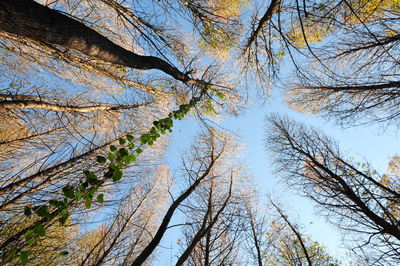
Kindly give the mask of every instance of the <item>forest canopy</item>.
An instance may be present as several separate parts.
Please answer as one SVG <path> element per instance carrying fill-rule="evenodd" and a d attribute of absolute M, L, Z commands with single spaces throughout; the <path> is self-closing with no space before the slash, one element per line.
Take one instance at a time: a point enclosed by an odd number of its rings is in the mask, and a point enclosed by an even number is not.
<path fill-rule="evenodd" d="M 161 261 L 179 265 L 339 265 L 347 263 L 334 257 L 325 246 L 312 238 L 294 215 L 288 215 L 280 200 L 267 196 L 254 181 L 243 154 L 245 149 L 236 135 L 222 125 L 227 118 L 242 116 L 252 104 L 268 106 L 275 92 L 288 107 L 297 112 L 325 119 L 339 128 L 352 127 L 367 130 L 365 124 L 398 130 L 400 124 L 399 35 L 400 1 L 396 0 L 272 0 L 266 1 L 228 0 L 0 0 L 0 194 L 0 264 L 21 265 L 151 265 Z M 386 173 L 373 168 L 375 163 L 352 158 L 342 151 L 337 141 L 317 129 L 296 121 L 286 115 L 268 116 L 266 130 L 266 152 L 272 159 L 275 176 L 291 189 L 313 202 L 317 212 L 342 232 L 344 244 L 355 263 L 361 265 L 397 265 L 400 260 L 400 162 L 398 154 L 393 154 Z M 171 154 L 170 147 L 185 140 L 173 137 L 179 120 L 189 121 L 193 125 L 183 130 L 188 139 L 195 127 L 199 129 L 180 157 Z M 170 253 L 161 245 L 171 232 L 177 232 L 178 241 Z"/>

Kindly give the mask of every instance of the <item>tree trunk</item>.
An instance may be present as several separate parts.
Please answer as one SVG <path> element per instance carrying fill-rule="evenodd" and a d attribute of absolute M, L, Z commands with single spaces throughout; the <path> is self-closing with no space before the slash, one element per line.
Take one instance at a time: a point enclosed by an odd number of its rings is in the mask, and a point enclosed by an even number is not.
<path fill-rule="evenodd" d="M 62 105 L 40 101 L 30 100 L 13 100 L 11 101 L 0 101 L 0 108 L 11 109 L 40 109 L 52 111 L 57 112 L 81 112 L 83 113 L 97 111 L 116 111 L 120 110 L 137 108 L 148 104 L 126 105 L 119 105 L 99 104 L 91 106 L 80 106 L 66 105 Z"/>
<path fill-rule="evenodd" d="M 151 56 L 142 56 L 127 50 L 111 41 L 99 33 L 80 22 L 57 11 L 44 6 L 37 3 L 32 0 L 0 0 L 0 32 L 6 32 L 21 37 L 30 39 L 40 43 L 48 44 L 59 45 L 67 49 L 78 51 L 84 54 L 110 63 L 143 70 L 152 69 L 157 69 L 162 71 L 178 80 L 188 83 L 201 85 L 205 83 L 194 79 L 193 79 L 165 61 L 159 58 Z"/>

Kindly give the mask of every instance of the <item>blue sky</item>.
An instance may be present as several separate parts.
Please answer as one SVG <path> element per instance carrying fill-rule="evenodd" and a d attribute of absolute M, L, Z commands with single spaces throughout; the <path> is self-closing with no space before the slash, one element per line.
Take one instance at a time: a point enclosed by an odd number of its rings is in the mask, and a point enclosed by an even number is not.
<path fill-rule="evenodd" d="M 395 128 L 389 126 L 384 132 L 377 124 L 347 128 L 342 128 L 317 116 L 301 114 L 290 109 L 284 105 L 277 89 L 266 104 L 254 104 L 238 117 L 229 117 L 221 122 L 221 126 L 238 136 L 238 140 L 244 144 L 246 152 L 245 157 L 254 180 L 261 194 L 272 193 L 293 220 L 300 223 L 304 228 L 303 233 L 308 235 L 328 248 L 329 253 L 339 259 L 346 260 L 346 249 L 342 247 L 340 239 L 340 231 L 330 224 L 326 222 L 324 218 L 316 215 L 317 210 L 310 200 L 301 197 L 296 192 L 286 188 L 284 184 L 280 183 L 278 178 L 274 177 L 272 159 L 265 147 L 266 117 L 272 113 L 286 114 L 296 120 L 321 129 L 324 133 L 338 141 L 342 151 L 360 161 L 367 160 L 380 172 L 384 172 L 391 157 L 398 153 L 399 141 Z M 192 117 L 182 121 L 177 121 L 172 136 L 171 146 L 167 154 L 171 168 L 180 163 L 180 157 L 184 152 L 185 148 L 193 142 L 193 136 L 201 129 Z M 179 254 L 176 242 L 179 237 L 180 228 L 176 228 L 165 236 L 162 244 L 165 248 L 160 248 L 155 265 L 174 265 L 171 256 Z M 175 221 L 179 220 L 179 215 L 176 215 Z M 167 257 L 169 261 L 165 261 Z"/>

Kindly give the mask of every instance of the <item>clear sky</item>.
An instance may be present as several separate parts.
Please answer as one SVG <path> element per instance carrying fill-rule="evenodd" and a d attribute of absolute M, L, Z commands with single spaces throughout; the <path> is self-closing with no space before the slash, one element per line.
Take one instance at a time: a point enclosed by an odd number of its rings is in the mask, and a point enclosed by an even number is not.
<path fill-rule="evenodd" d="M 269 101 L 265 104 L 255 104 L 238 117 L 229 117 L 221 122 L 222 126 L 238 136 L 238 140 L 244 144 L 246 151 L 245 157 L 253 176 L 254 182 L 259 189 L 260 194 L 272 193 L 285 209 L 289 216 L 304 227 L 303 233 L 310 236 L 321 244 L 327 246 L 329 253 L 342 261 L 346 256 L 346 248 L 341 248 L 340 233 L 333 225 L 326 222 L 324 218 L 316 215 L 317 211 L 311 201 L 301 197 L 294 191 L 287 188 L 274 176 L 273 171 L 272 159 L 265 147 L 266 117 L 272 113 L 286 114 L 296 120 L 321 129 L 325 134 L 336 139 L 342 151 L 358 160 L 367 160 L 379 171 L 385 171 L 390 158 L 398 152 L 399 144 L 399 136 L 397 136 L 395 128 L 389 126 L 384 133 L 378 125 L 361 126 L 343 129 L 330 122 L 316 116 L 302 114 L 289 109 L 281 101 L 280 92 L 276 89 Z M 178 164 L 185 148 L 194 141 L 193 136 L 201 129 L 192 117 L 182 121 L 178 121 L 174 127 L 171 144 L 168 154 L 169 162 L 171 167 Z M 176 242 L 179 237 L 180 228 L 175 228 L 166 235 L 162 243 L 155 265 L 173 265 L 174 260 L 170 257 L 179 254 Z M 179 215 L 176 215 L 175 221 L 179 220 Z"/>

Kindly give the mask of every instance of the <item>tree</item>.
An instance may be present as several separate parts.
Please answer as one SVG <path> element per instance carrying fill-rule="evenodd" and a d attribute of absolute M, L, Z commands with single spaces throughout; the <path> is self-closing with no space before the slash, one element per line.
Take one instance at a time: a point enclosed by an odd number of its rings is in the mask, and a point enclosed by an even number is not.
<path fill-rule="evenodd" d="M 326 33 L 322 37 L 320 45 L 309 46 L 309 59 L 307 65 L 298 69 L 298 79 L 290 84 L 287 97 L 290 106 L 300 111 L 319 114 L 333 119 L 344 125 L 358 125 L 364 123 L 378 122 L 387 125 L 393 122 L 397 127 L 398 109 L 398 81 L 397 77 L 398 67 L 397 57 L 398 35 L 398 28 L 397 19 L 399 10 L 397 1 L 323 1 L 322 3 L 299 7 L 299 18 L 302 25 L 303 38 L 306 43 L 312 41 L 307 34 L 309 21 L 315 24 L 318 29 L 326 29 Z"/>
<path fill-rule="evenodd" d="M 228 136 L 223 136 L 228 142 L 225 155 L 225 159 L 220 161 L 218 167 L 214 168 L 209 179 L 202 183 L 198 189 L 183 207 L 182 210 L 185 215 L 186 220 L 182 227 L 183 234 L 183 238 L 177 240 L 182 250 L 175 265 L 209 265 L 240 264 L 242 259 L 239 253 L 240 247 L 240 241 L 242 234 L 243 222 L 241 213 L 243 212 L 243 199 L 247 198 L 246 191 L 247 185 L 242 170 L 231 162 L 225 160 L 231 156 L 236 152 L 231 149 L 236 145 Z M 240 187 L 243 189 L 235 189 L 235 187 Z"/>
<path fill-rule="evenodd" d="M 0 5 L 0 113 L 0 210 L 8 229 L 22 220 L 22 212 L 28 217 L 17 229 L 0 240 L 0 253 L 4 257 L 11 251 L 24 264 L 40 238 L 58 222 L 65 224 L 71 218 L 79 226 L 111 209 L 115 209 L 94 234 L 83 238 L 92 240 L 95 244 L 81 254 L 71 247 L 77 264 L 145 264 L 150 262 L 177 212 L 194 213 L 183 226 L 185 242 L 177 263 L 232 264 L 252 260 L 242 255 L 244 234 L 253 241 L 257 251 L 251 254 L 260 266 L 264 262 L 262 249 L 266 242 L 260 238 L 266 230 L 261 217 L 252 209 L 241 174 L 220 163 L 226 152 L 225 140 L 213 131 L 206 137 L 199 137 L 193 156 L 185 159 L 182 192 L 176 195 L 169 185 L 162 186 L 155 180 L 145 179 L 156 172 L 168 143 L 160 140 L 161 136 L 172 131 L 175 120 L 181 120 L 188 114 L 195 114 L 209 130 L 208 117 L 216 116 L 219 112 L 236 114 L 242 106 L 242 94 L 248 92 L 249 86 L 259 87 L 259 94 L 269 95 L 272 85 L 289 85 L 288 104 L 297 109 L 323 113 L 335 118 L 345 118 L 345 122 L 398 121 L 397 88 L 398 1 L 390 0 L 374 1 L 345 0 L 327 1 L 288 1 L 168 0 L 152 1 L 88 0 L 20 1 L 2 0 Z M 373 235 L 374 243 L 397 245 L 398 187 L 392 173 L 380 177 L 343 159 L 334 159 L 321 170 L 315 164 L 324 162 L 325 156 L 317 153 L 303 159 L 305 180 L 320 182 L 315 169 L 323 176 L 339 175 L 327 194 L 319 194 L 327 208 L 336 198 L 335 186 L 352 183 L 340 189 L 351 221 L 358 219 L 365 236 Z M 286 250 L 273 258 L 280 262 L 312 264 L 307 248 L 314 247 L 323 258 L 325 253 L 318 246 L 303 240 L 296 227 L 277 209 L 293 234 L 285 234 L 288 243 L 298 239 L 292 246 L 296 254 Z M 278 68 L 285 58 L 290 60 L 297 78 L 281 79 Z M 154 199 L 168 193 L 172 196 L 168 208 Z M 381 247 L 389 261 L 394 256 L 393 249 Z M 282 144 L 282 156 L 302 148 L 284 150 Z M 343 179 L 342 173 L 357 177 L 353 180 Z M 72 239 L 75 248 L 81 244 Z M 218 172 L 217 168 L 230 171 Z"/>
<path fill-rule="evenodd" d="M 271 198 L 263 200 L 263 205 L 261 207 L 254 196 L 246 205 L 246 213 L 245 220 L 247 225 L 245 230 L 244 245 L 246 253 L 250 255 L 250 263 L 261 265 L 339 265 L 339 261 L 334 258 L 327 253 L 326 248 L 303 233 L 301 227 L 285 214 L 281 207 L 276 204 Z"/>
<path fill-rule="evenodd" d="M 46 229 L 46 238 L 42 237 L 36 239 L 36 244 L 29 249 L 30 265 L 57 265 L 67 263 L 76 262 L 79 257 L 83 256 L 91 249 L 102 234 L 102 228 L 98 228 L 83 232 L 79 231 L 78 225 L 74 224 L 69 224 L 65 226 L 56 223 Z M 23 217 L 17 217 L 15 216 L 10 219 L 2 219 L 0 228 L 1 236 L 1 241 L 11 235 L 21 227 L 23 223 L 30 223 L 29 218 Z M 9 253 L 3 258 L 2 263 L 12 263 L 16 265 L 18 264 L 18 259 L 12 259 L 13 252 L 17 252 L 11 249 Z"/>
<path fill-rule="evenodd" d="M 345 158 L 334 141 L 330 139 L 317 130 L 308 128 L 301 124 L 292 121 L 284 117 L 273 116 L 270 120 L 270 125 L 268 145 L 275 157 L 276 169 L 288 184 L 299 189 L 303 195 L 311 199 L 318 205 L 329 220 L 343 230 L 348 240 L 354 241 L 353 250 L 364 257 L 368 263 L 381 264 L 392 263 L 399 260 L 398 250 L 400 237 L 400 229 L 398 219 L 392 210 L 399 205 L 399 196 L 397 184 L 384 183 L 385 177 L 380 175 L 367 164 L 358 164 Z M 372 245 L 374 252 L 370 252 Z"/>
<path fill-rule="evenodd" d="M 185 170 L 187 177 L 190 181 L 190 186 L 183 191 L 176 199 L 174 199 L 166 212 L 154 236 L 150 242 L 136 258 L 132 263 L 132 265 L 140 265 L 145 262 L 148 257 L 152 254 L 160 242 L 167 229 L 171 219 L 174 213 L 178 208 L 198 187 L 201 183 L 208 179 L 217 162 L 225 151 L 226 142 L 222 141 L 218 143 L 211 131 L 209 136 L 203 136 L 202 142 L 198 143 L 201 144 L 195 149 L 194 158 L 189 167 L 185 168 Z"/>

